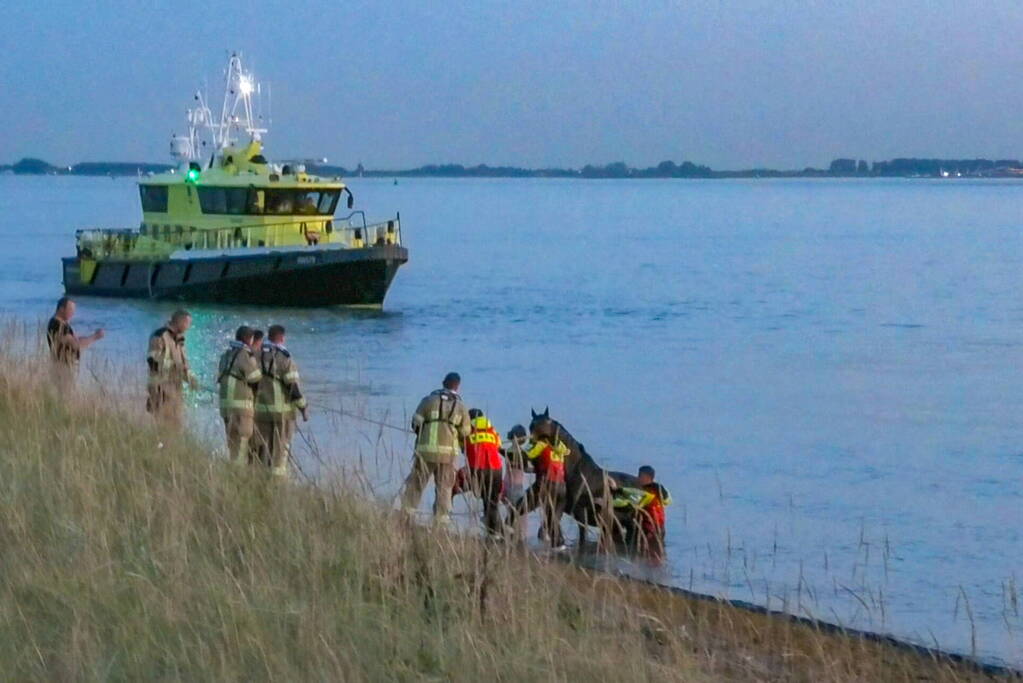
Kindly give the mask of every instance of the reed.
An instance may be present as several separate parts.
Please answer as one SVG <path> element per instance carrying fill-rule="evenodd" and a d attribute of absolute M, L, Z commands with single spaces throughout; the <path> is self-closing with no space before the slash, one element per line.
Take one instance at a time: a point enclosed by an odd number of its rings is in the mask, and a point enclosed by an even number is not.
<path fill-rule="evenodd" d="M 514 547 L 483 544 L 470 536 L 436 531 L 412 523 L 341 476 L 321 471 L 315 482 L 281 483 L 254 469 L 230 466 L 193 437 L 158 433 L 136 406 L 112 393 L 85 388 L 70 401 L 50 391 L 45 363 L 4 356 L 0 360 L 0 647 L 5 678 L 16 680 L 91 679 L 282 680 L 776 680 L 970 680 L 980 675 L 961 665 L 919 657 L 884 645 L 823 633 L 802 625 L 554 563 L 541 562 Z"/>

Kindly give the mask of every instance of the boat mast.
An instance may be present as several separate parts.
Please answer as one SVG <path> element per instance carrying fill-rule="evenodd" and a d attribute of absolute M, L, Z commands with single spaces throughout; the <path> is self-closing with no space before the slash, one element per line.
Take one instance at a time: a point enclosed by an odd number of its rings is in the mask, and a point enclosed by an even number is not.
<path fill-rule="evenodd" d="M 219 124 L 213 128 L 214 142 L 217 149 L 221 150 L 237 142 L 236 134 L 243 130 L 251 140 L 260 141 L 263 133 L 267 132 L 266 128 L 257 126 L 254 115 L 252 96 L 261 92 L 260 84 L 255 80 L 252 73 L 243 71 L 240 55 L 232 53 L 228 65 L 225 82 L 225 92 Z"/>
<path fill-rule="evenodd" d="M 197 91 L 194 96 L 196 106 L 187 110 L 188 134 L 171 136 L 171 156 L 186 166 L 189 161 L 201 161 L 209 146 L 215 152 L 220 152 L 238 142 L 239 135 L 242 131 L 252 141 L 259 141 L 268 130 L 254 104 L 252 95 L 260 96 L 262 89 L 252 73 L 243 70 L 239 53 L 232 53 L 225 71 L 224 94 L 219 119 L 215 121 L 205 93 Z M 203 131 L 208 139 L 204 139 Z"/>

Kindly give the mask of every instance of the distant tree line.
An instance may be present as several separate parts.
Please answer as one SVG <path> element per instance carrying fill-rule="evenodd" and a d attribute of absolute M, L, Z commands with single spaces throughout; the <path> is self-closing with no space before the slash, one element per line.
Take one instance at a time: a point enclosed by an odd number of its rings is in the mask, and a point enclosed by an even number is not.
<path fill-rule="evenodd" d="M 897 158 L 892 160 L 871 162 L 849 158 L 839 158 L 832 161 L 827 169 L 806 168 L 799 170 L 754 169 L 730 171 L 716 171 L 707 166 L 685 161 L 679 164 L 669 160 L 647 168 L 634 168 L 621 161 L 603 165 L 586 165 L 579 169 L 549 168 L 531 169 L 508 166 L 433 164 L 403 170 L 367 170 L 360 164 L 354 169 L 324 164 L 307 166 L 310 173 L 329 176 L 404 177 L 478 177 L 483 178 L 528 177 L 607 179 L 650 178 L 741 178 L 806 177 L 1008 177 L 1023 176 L 1023 164 L 1018 160 Z M 11 165 L 0 165 L 0 172 L 30 175 L 128 176 L 169 171 L 173 165 L 138 162 L 83 162 L 70 166 L 58 167 L 36 158 L 24 158 Z"/>
<path fill-rule="evenodd" d="M 168 164 L 158 164 L 142 162 L 81 162 L 71 166 L 59 167 L 37 158 L 24 158 L 11 165 L 0 165 L 0 171 L 6 171 L 21 175 L 105 175 L 118 176 L 165 172 L 175 167 Z"/>
<path fill-rule="evenodd" d="M 833 176 L 925 177 L 968 176 L 982 177 L 987 176 L 1023 174 L 1023 165 L 1016 159 L 991 160 L 987 159 L 945 159 L 901 158 L 870 163 L 849 158 L 839 158 L 831 162 L 828 173 Z"/>
<path fill-rule="evenodd" d="M 309 165 L 310 172 L 326 175 L 380 177 L 530 177 L 581 178 L 701 178 L 715 177 L 710 167 L 697 165 L 687 161 L 677 164 L 667 160 L 655 167 L 640 169 L 630 167 L 623 162 L 614 162 L 603 166 L 587 165 L 580 169 L 547 168 L 531 169 L 507 166 L 490 166 L 483 164 L 467 167 L 460 164 L 431 164 L 412 169 L 390 170 L 366 170 L 361 165 L 351 170 L 342 166 L 324 165 Z"/>

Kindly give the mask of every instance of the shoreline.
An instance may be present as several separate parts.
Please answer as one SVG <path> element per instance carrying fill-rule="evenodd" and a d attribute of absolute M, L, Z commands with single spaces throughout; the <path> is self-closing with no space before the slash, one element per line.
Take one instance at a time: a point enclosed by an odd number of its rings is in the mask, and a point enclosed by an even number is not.
<path fill-rule="evenodd" d="M 801 616 L 738 599 L 731 599 L 693 591 L 677 586 L 639 579 L 623 574 L 613 574 L 616 578 L 640 584 L 654 590 L 668 592 L 675 598 L 692 601 L 718 604 L 767 618 L 784 620 L 826 634 L 842 638 L 858 639 L 937 662 L 947 662 L 956 666 L 964 666 L 978 673 L 995 678 L 1023 679 L 1023 669 L 1018 669 L 1006 664 L 986 661 L 982 658 L 937 647 L 926 646 L 885 633 L 847 627 L 828 621 Z"/>

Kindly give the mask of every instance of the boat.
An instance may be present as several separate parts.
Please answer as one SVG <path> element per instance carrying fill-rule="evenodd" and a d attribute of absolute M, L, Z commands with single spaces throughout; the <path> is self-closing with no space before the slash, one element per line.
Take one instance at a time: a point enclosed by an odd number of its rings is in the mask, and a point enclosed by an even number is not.
<path fill-rule="evenodd" d="M 170 147 L 176 166 L 168 171 L 138 178 L 142 217 L 138 229 L 87 228 L 76 232 L 76 256 L 63 258 L 63 284 L 67 294 L 233 304 L 318 307 L 339 305 L 381 307 L 397 269 L 409 259 L 402 241 L 400 216 L 368 224 L 364 210 L 354 210 L 354 195 L 340 177 L 321 177 L 307 172 L 305 162 L 271 162 L 264 156 L 263 139 L 269 127 L 262 113 L 262 86 L 242 66 L 241 56 L 232 53 L 226 70 L 224 97 L 219 116 L 215 118 L 203 93 L 195 93 L 195 106 L 187 111 L 188 134 L 172 136 Z M 347 215 L 336 215 L 343 200 Z"/>

